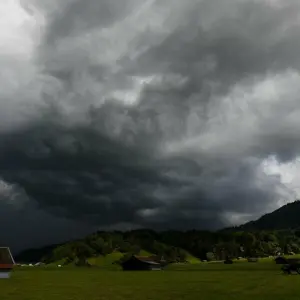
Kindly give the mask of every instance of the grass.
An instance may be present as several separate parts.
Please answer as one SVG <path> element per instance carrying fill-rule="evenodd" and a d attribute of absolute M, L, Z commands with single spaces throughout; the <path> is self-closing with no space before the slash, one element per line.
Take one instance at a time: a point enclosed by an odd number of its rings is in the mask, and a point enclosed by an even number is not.
<path fill-rule="evenodd" d="M 121 300 L 125 299 L 138 300 L 148 299 L 159 300 L 179 299 L 188 300 L 196 300 L 200 299 L 211 300 L 222 300 L 226 299 L 235 300 L 246 300 L 250 299 L 263 300 L 298 300 L 300 293 L 300 275 L 282 275 L 279 266 L 270 261 L 266 263 L 252 263 L 242 262 L 231 265 L 225 265 L 221 263 L 185 264 L 172 265 L 164 271 L 140 272 L 130 272 L 103 270 L 99 268 L 29 268 L 16 269 L 12 274 L 12 278 L 8 280 L 0 280 L 0 300 L 80 300 L 84 299 L 97 300 Z"/>

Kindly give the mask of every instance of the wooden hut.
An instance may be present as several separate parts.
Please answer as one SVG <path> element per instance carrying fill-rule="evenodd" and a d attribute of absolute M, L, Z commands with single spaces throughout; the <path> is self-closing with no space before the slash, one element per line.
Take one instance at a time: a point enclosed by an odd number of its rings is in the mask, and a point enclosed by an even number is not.
<path fill-rule="evenodd" d="M 300 263 L 300 259 L 296 258 L 287 258 L 280 256 L 278 257 L 276 257 L 275 260 L 276 264 L 291 264 Z"/>
<path fill-rule="evenodd" d="M 156 261 L 154 261 L 152 257 L 148 257 L 138 256 L 132 255 L 129 259 L 122 263 L 122 267 L 124 271 L 128 271 L 149 270 L 162 270 L 162 265 L 160 262 Z"/>
<path fill-rule="evenodd" d="M 287 264 L 288 262 L 286 258 L 281 256 L 279 256 L 274 259 L 274 260 L 276 264 Z"/>
<path fill-rule="evenodd" d="M 15 263 L 10 250 L 8 247 L 0 247 L 0 279 L 7 278 L 11 277 L 10 276 L 11 270 L 12 270 Z"/>

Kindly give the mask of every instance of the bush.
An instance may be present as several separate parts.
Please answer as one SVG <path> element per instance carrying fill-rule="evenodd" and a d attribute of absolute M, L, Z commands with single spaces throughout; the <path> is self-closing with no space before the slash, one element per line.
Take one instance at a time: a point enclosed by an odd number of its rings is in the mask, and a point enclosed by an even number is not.
<path fill-rule="evenodd" d="M 248 258 L 248 262 L 258 262 L 258 258 Z"/>
<path fill-rule="evenodd" d="M 211 261 L 215 260 L 215 256 L 213 252 L 208 252 L 207 251 L 206 256 L 207 261 Z"/>
<path fill-rule="evenodd" d="M 84 258 L 82 258 L 76 257 L 75 261 L 74 262 L 75 266 L 82 267 L 91 267 L 91 266 L 88 261 Z"/>
<path fill-rule="evenodd" d="M 224 264 L 233 264 L 233 261 L 230 259 L 226 259 L 224 262 Z"/>

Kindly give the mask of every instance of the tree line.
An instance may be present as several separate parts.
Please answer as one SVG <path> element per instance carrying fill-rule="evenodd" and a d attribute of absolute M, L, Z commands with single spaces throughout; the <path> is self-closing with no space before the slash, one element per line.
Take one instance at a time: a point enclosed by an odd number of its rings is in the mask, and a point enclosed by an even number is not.
<path fill-rule="evenodd" d="M 102 255 L 105 256 L 116 251 L 123 253 L 123 260 L 132 255 L 139 254 L 142 249 L 157 256 L 162 257 L 169 262 L 185 262 L 189 254 L 201 260 L 223 260 L 227 258 L 277 256 L 275 255 L 300 253 L 300 230 L 257 231 L 235 231 L 234 229 L 215 232 L 193 230 L 184 232 L 176 231 L 172 231 L 156 232 L 152 230 L 142 229 L 125 232 L 114 231 L 110 232 L 99 231 L 90 235 L 83 239 L 72 241 L 55 247 L 43 255 L 41 260 L 46 263 L 50 263 L 64 259 L 69 262 L 84 260 L 90 257 Z"/>

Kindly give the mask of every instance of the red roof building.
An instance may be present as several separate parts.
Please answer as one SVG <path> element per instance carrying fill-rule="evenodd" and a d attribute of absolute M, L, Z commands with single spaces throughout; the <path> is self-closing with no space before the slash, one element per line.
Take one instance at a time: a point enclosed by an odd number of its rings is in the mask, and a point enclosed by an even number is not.
<path fill-rule="evenodd" d="M 7 247 L 0 247 L 0 279 L 3 278 L 8 278 L 10 277 L 10 273 L 13 268 L 15 263 L 13 257 L 9 248 Z"/>

